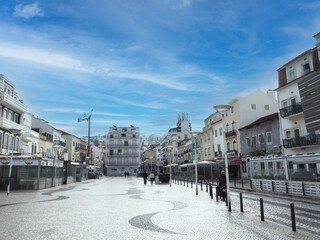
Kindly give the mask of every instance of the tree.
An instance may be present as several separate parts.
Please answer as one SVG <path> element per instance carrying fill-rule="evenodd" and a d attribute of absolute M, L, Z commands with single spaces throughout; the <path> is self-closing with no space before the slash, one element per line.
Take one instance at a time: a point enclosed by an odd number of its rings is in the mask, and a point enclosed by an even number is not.
<path fill-rule="evenodd" d="M 97 146 L 99 145 L 99 140 L 98 139 L 94 139 L 94 145 Z"/>

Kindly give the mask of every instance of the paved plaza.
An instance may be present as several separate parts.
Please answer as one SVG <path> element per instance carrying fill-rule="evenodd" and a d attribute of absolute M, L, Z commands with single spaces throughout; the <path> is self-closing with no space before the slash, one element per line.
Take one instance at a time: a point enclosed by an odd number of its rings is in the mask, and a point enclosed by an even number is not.
<path fill-rule="evenodd" d="M 168 184 L 153 185 L 149 184 L 143 186 L 143 179 L 134 177 L 105 177 L 100 179 L 86 181 L 39 191 L 14 191 L 7 197 L 5 192 L 0 192 L 0 239 L 106 239 L 110 240 L 127 239 L 133 239 L 137 240 L 144 239 L 231 239 L 320 239 L 316 231 L 316 226 L 309 232 L 298 228 L 297 232 L 292 232 L 290 227 L 278 221 L 277 217 L 267 217 L 265 222 L 261 222 L 258 213 L 259 205 L 252 193 L 246 193 L 244 198 L 245 206 L 245 212 L 241 213 L 236 199 L 237 191 L 233 192 L 233 209 L 231 213 L 227 211 L 225 203 L 211 200 L 208 193 L 199 189 L 199 195 L 195 196 L 195 188 L 185 187 L 174 183 L 171 188 Z M 275 208 L 276 214 L 288 215 L 280 208 Z M 266 212 L 271 208 L 266 206 Z M 318 218 L 315 214 L 314 218 Z"/>

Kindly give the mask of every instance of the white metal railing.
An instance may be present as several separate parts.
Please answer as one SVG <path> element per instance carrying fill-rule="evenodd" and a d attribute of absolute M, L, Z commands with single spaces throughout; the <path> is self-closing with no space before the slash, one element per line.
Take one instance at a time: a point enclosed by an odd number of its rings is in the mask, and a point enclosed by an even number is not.
<path fill-rule="evenodd" d="M 257 179 L 253 179 L 252 182 L 252 188 L 257 190 L 270 191 L 282 193 L 287 193 L 296 195 L 300 195 L 311 196 L 320 197 L 320 182 L 305 182 L 291 181 L 275 180 Z"/>

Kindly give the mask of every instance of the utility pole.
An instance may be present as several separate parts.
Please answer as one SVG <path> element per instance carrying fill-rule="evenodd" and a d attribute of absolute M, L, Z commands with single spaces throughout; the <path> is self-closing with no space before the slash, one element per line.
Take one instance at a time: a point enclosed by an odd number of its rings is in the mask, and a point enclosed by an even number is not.
<path fill-rule="evenodd" d="M 87 152 L 86 165 L 88 165 L 88 162 L 90 154 L 90 127 L 91 118 L 93 110 L 93 108 L 90 112 L 83 114 L 85 115 L 81 118 L 78 118 L 78 122 L 87 121 L 88 121 L 88 143 Z"/>

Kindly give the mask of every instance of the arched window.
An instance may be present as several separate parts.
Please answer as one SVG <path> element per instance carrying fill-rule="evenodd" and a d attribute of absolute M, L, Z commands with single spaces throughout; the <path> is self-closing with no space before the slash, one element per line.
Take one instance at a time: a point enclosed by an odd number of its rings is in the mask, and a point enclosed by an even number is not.
<path fill-rule="evenodd" d="M 33 155 L 34 149 L 34 144 L 32 142 L 32 147 L 31 152 Z"/>
<path fill-rule="evenodd" d="M 226 132 L 229 132 L 229 124 L 227 122 L 226 127 Z"/>
<path fill-rule="evenodd" d="M 232 130 L 236 130 L 236 124 L 234 120 L 232 123 Z"/>
<path fill-rule="evenodd" d="M 37 145 L 35 143 L 34 148 L 34 153 L 37 153 Z"/>
<path fill-rule="evenodd" d="M 235 140 L 233 142 L 233 150 L 237 150 L 237 144 Z"/>
<path fill-rule="evenodd" d="M 227 150 L 229 153 L 230 149 L 230 142 L 228 142 L 227 145 Z"/>

